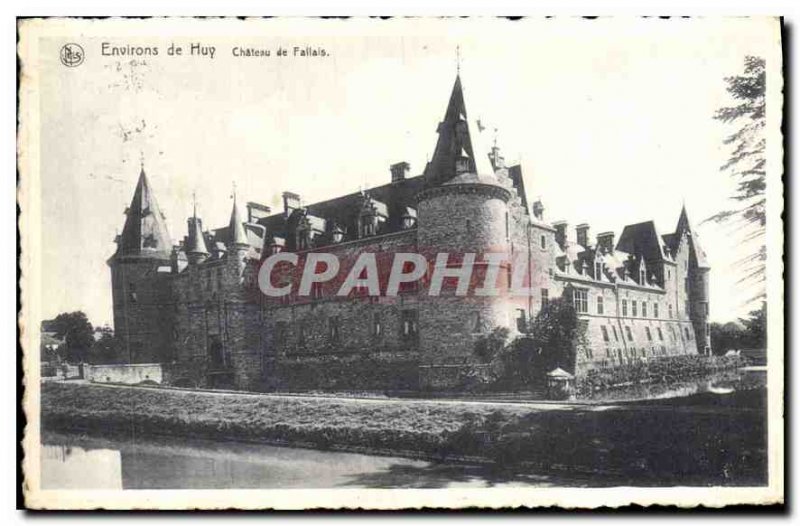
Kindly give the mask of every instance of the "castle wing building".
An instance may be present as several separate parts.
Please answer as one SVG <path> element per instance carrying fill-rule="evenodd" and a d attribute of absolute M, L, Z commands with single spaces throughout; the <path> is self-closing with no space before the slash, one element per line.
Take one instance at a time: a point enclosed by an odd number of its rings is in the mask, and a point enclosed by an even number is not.
<path fill-rule="evenodd" d="M 489 371 L 475 350 L 476 341 L 499 326 L 517 335 L 527 334 L 536 315 L 552 301 L 560 298 L 573 304 L 587 336 L 585 345 L 557 365 L 571 374 L 674 355 L 711 352 L 708 331 L 708 261 L 684 207 L 674 232 L 662 236 L 652 220 L 625 226 L 615 244 L 615 232 L 602 232 L 592 239 L 588 223 L 569 229 L 567 222 L 549 222 L 541 198 L 529 205 L 521 165 L 507 166 L 496 143 L 490 148 L 481 127 L 469 115 L 461 78 L 457 75 L 441 121 L 432 158 L 416 176 L 405 161 L 390 165 L 386 184 L 308 205 L 296 192 L 283 191 L 281 211 L 250 201 L 244 215 L 234 197 L 229 224 L 207 230 L 195 209 L 180 242 L 173 246 L 144 171 L 140 176 L 115 253 L 111 259 L 115 328 L 131 348 L 131 360 L 169 362 L 171 382 L 180 385 L 258 389 L 457 389 L 466 371 Z M 335 255 L 341 267 L 335 280 L 314 284 L 307 293 L 267 298 L 258 288 L 260 262 L 273 254 L 294 253 L 301 263 L 319 251 Z M 390 267 L 393 254 L 408 252 L 425 255 L 428 271 L 420 281 L 402 284 L 396 296 L 374 294 L 360 285 L 341 296 L 341 284 L 362 254 L 372 254 L 380 269 Z M 287 268 L 270 277 L 275 286 L 296 284 L 296 269 Z M 490 276 L 497 279 L 498 294 L 476 293 Z M 472 276 L 460 277 L 458 270 L 469 257 L 475 260 Z M 495 270 L 492 266 L 493 254 L 507 255 Z"/>

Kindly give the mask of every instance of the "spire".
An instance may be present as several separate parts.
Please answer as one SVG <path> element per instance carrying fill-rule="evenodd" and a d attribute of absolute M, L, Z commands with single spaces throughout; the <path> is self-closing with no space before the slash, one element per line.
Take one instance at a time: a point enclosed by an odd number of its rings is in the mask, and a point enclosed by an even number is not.
<path fill-rule="evenodd" d="M 190 261 L 199 262 L 209 255 L 202 229 L 202 221 L 197 216 L 196 195 L 193 191 L 193 216 L 188 221 L 188 234 L 186 242 L 186 254 L 190 257 Z"/>
<path fill-rule="evenodd" d="M 166 225 L 165 219 L 158 205 L 149 183 L 142 163 L 140 174 L 131 203 L 126 212 L 126 219 L 122 233 L 118 238 L 116 257 L 130 256 L 147 257 L 169 260 L 172 248 L 172 243 Z"/>
<path fill-rule="evenodd" d="M 242 218 L 237 205 L 235 184 L 234 182 L 233 205 L 229 227 L 231 246 L 245 246 L 249 245 L 244 228 Z"/>
<path fill-rule="evenodd" d="M 428 184 L 440 184 L 448 181 L 457 175 L 457 160 L 463 157 L 462 151 L 466 153 L 469 160 L 467 172 L 482 176 L 495 176 L 489 160 L 490 150 L 482 146 L 482 138 L 476 122 L 470 120 L 466 108 L 460 75 L 457 74 L 443 121 L 439 125 L 437 130 L 438 138 L 434 153 L 426 168 L 425 174 Z"/>

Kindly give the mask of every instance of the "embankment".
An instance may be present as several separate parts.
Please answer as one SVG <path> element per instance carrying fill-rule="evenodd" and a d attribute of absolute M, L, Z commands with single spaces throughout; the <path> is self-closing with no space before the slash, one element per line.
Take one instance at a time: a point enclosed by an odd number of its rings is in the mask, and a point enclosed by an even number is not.
<path fill-rule="evenodd" d="M 480 459 L 493 462 L 500 469 L 564 469 L 618 474 L 623 482 L 628 475 L 651 477 L 654 484 L 681 483 L 755 484 L 765 480 L 765 451 L 764 398 L 762 392 L 744 391 L 719 400 L 713 397 L 678 406 L 665 400 L 637 404 L 597 405 L 489 404 L 447 401 L 344 399 L 181 391 L 152 388 L 133 388 L 49 382 L 42 385 L 42 422 L 44 429 L 132 434 L 148 433 L 277 444 L 437 458 Z"/>

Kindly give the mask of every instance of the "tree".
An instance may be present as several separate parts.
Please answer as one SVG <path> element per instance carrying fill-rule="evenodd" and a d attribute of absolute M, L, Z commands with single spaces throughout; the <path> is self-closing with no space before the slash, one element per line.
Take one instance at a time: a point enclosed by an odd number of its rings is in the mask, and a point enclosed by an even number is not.
<path fill-rule="evenodd" d="M 502 357 L 505 380 L 517 385 L 526 385 L 544 381 L 546 373 L 558 367 L 574 373 L 577 352 L 580 347 L 586 344 L 585 337 L 585 328 L 578 318 L 576 310 L 568 299 L 558 298 L 548 302 L 532 321 L 530 333 L 516 339 L 504 349 Z M 566 296 L 572 291 L 568 287 Z"/>
<path fill-rule="evenodd" d="M 719 108 L 713 118 L 726 124 L 735 126 L 736 130 L 724 139 L 723 144 L 730 149 L 730 157 L 721 167 L 722 172 L 727 172 L 736 182 L 736 188 L 731 198 L 734 203 L 730 208 L 719 212 L 705 221 L 730 224 L 741 233 L 743 243 L 747 247 L 747 254 L 738 260 L 737 265 L 743 270 L 738 283 L 755 288 L 755 295 L 748 299 L 748 303 L 764 299 L 766 248 L 764 242 L 766 218 L 765 196 L 766 182 L 766 160 L 765 156 L 766 140 L 764 134 L 766 123 L 766 103 L 765 94 L 766 82 L 765 61 L 762 57 L 747 56 L 744 61 L 744 74 L 724 78 L 729 92 L 735 104 Z"/>
<path fill-rule="evenodd" d="M 766 302 L 763 302 L 761 308 L 750 312 L 749 318 L 744 318 L 740 319 L 744 326 L 744 338 L 746 346 L 753 349 L 762 349 L 766 348 Z"/>
<path fill-rule="evenodd" d="M 125 360 L 124 351 L 120 341 L 114 334 L 112 329 L 107 326 L 99 328 L 100 336 L 93 344 L 89 356 L 89 361 L 94 364 L 104 364 L 123 363 Z"/>
<path fill-rule="evenodd" d="M 63 349 L 67 361 L 75 363 L 85 361 L 88 357 L 88 353 L 94 343 L 93 330 L 92 326 L 87 317 L 81 310 L 69 313 L 63 313 L 58 315 L 53 322 L 53 327 L 57 338 L 64 340 Z"/>
<path fill-rule="evenodd" d="M 724 324 L 718 323 L 711 323 L 710 328 L 711 346 L 715 354 L 720 355 L 724 355 L 727 351 L 740 349 L 742 348 L 745 335 L 745 331 L 742 326 L 734 322 L 728 322 Z"/>

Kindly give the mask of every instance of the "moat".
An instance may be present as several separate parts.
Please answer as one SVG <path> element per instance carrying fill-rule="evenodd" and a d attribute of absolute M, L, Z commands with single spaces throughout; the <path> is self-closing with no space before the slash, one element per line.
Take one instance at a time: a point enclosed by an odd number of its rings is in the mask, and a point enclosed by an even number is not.
<path fill-rule="evenodd" d="M 441 462 L 417 459 L 224 441 L 161 436 L 87 435 L 82 433 L 46 431 L 43 436 L 42 461 L 43 488 L 149 489 L 282 488 L 413 488 L 527 486 L 547 487 L 551 485 L 581 487 L 628 485 L 651 485 L 663 478 L 659 472 L 606 470 L 602 464 L 564 466 L 518 465 L 511 463 L 501 470 L 490 464 Z M 746 384 L 707 382 L 708 388 L 689 395 L 621 403 L 612 409 L 622 411 L 629 418 L 656 412 L 670 415 L 670 427 L 693 429 L 696 424 L 711 415 L 718 419 L 722 415 L 728 423 L 728 434 L 710 441 L 699 436 L 691 449 L 695 458 L 682 461 L 703 462 L 710 456 L 722 454 L 730 457 L 731 472 L 701 471 L 684 481 L 686 485 L 760 485 L 766 483 L 766 388 L 753 385 L 753 374 L 749 373 Z M 686 455 L 687 444 L 672 443 L 669 433 L 655 433 L 647 444 L 664 460 Z M 631 446 L 629 453 L 634 461 L 649 462 L 649 453 Z M 595 447 L 601 451 L 608 446 L 599 442 Z M 668 472 L 675 466 L 661 466 Z M 765 377 L 762 370 L 755 377 Z"/>

